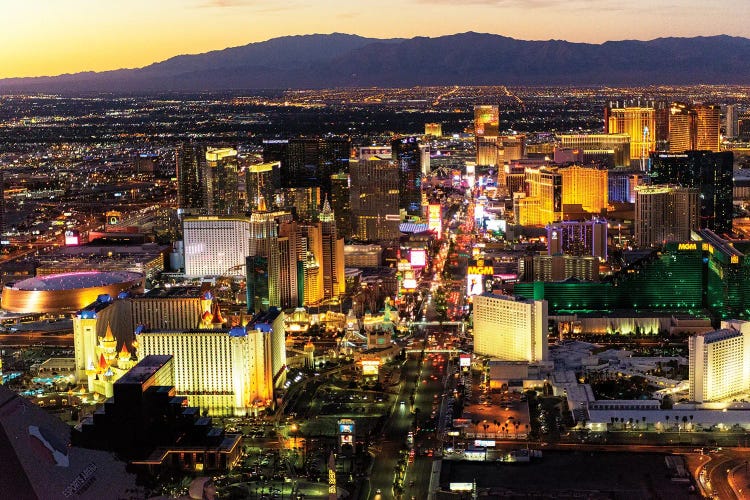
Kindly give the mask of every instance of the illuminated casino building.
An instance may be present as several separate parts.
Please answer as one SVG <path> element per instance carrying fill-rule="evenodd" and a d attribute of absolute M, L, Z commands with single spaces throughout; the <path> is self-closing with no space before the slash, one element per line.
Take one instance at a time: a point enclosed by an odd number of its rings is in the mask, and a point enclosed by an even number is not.
<path fill-rule="evenodd" d="M 574 165 L 570 167 L 558 169 L 558 171 L 562 177 L 562 197 L 563 209 L 564 213 L 575 212 L 586 212 L 598 215 L 608 207 L 608 170 L 600 168 L 589 168 Z"/>
<path fill-rule="evenodd" d="M 680 153 L 689 150 L 696 150 L 697 129 L 696 114 L 694 109 L 686 103 L 679 102 L 675 102 L 670 105 L 668 122 L 669 126 L 669 152 Z"/>
<path fill-rule="evenodd" d="M 599 156 L 604 152 L 612 155 L 613 161 L 613 166 L 620 167 L 630 167 L 630 135 L 623 133 L 617 134 L 562 134 L 558 136 L 561 148 L 580 150 L 583 158 Z"/>
<path fill-rule="evenodd" d="M 163 355 L 168 353 L 174 356 L 174 382 L 177 393 L 186 396 L 191 405 L 207 410 L 212 415 L 232 414 L 236 415 L 255 414 L 262 409 L 272 405 L 274 385 L 281 385 L 285 379 L 286 361 L 284 321 L 282 312 L 273 308 L 253 319 L 247 326 L 236 325 L 230 328 L 198 329 L 183 331 L 153 330 L 139 330 L 136 335 L 139 359 L 151 355 Z"/>
<path fill-rule="evenodd" d="M 630 138 L 630 154 L 631 162 L 648 158 L 648 154 L 656 150 L 656 131 L 655 107 L 638 106 L 611 107 L 605 108 L 605 132 L 609 134 L 627 134 Z"/>
<path fill-rule="evenodd" d="M 695 105 L 694 109 L 696 113 L 696 145 L 695 149 L 716 152 L 720 152 L 721 128 L 721 111 L 719 105 L 707 104 Z"/>
<path fill-rule="evenodd" d="M 243 217 L 225 217 L 207 216 L 205 217 L 187 217 L 183 222 L 185 262 L 185 275 L 192 277 L 215 276 L 242 276 L 245 257 L 249 255 L 250 225 L 250 220 Z"/>
<path fill-rule="evenodd" d="M 96 300 L 99 295 L 106 294 L 116 296 L 122 292 L 143 292 L 144 278 L 142 274 L 124 271 L 111 271 L 107 272 L 88 271 L 59 274 L 51 274 L 4 285 L 2 293 L 2 310 L 19 313 L 56 313 L 71 312 L 81 309 Z"/>
<path fill-rule="evenodd" d="M 433 122 L 431 123 L 425 123 L 425 135 L 435 137 L 437 138 L 442 137 L 442 124 Z"/>
<path fill-rule="evenodd" d="M 394 138 L 391 143 L 392 159 L 398 169 L 399 203 L 399 208 L 409 216 L 422 216 L 421 202 L 422 166 L 422 156 L 424 152 L 417 136 Z"/>
<path fill-rule="evenodd" d="M 530 225 L 541 226 L 561 220 L 563 215 L 563 190 L 562 175 L 554 169 L 544 168 L 526 168 L 525 172 L 528 189 L 528 196 L 522 196 L 514 197 L 514 214 L 519 225 Z"/>
<path fill-rule="evenodd" d="M 485 293 L 475 297 L 473 302 L 474 330 L 474 354 L 487 356 L 504 361 L 516 361 L 537 362 L 547 360 L 547 301 L 527 299 Z"/>
<path fill-rule="evenodd" d="M 499 125 L 499 109 L 497 105 L 478 105 L 474 107 L 474 128 L 476 151 L 476 164 L 484 166 L 494 166 L 498 164 L 498 147 Z"/>
<path fill-rule="evenodd" d="M 521 283 L 515 285 L 514 293 L 525 298 L 546 299 L 549 303 L 550 314 L 557 315 L 584 311 L 605 313 L 618 309 L 626 309 L 638 311 L 664 311 L 707 310 L 718 319 L 750 319 L 750 242 L 740 240 L 726 241 L 709 230 L 700 230 L 700 241 L 668 242 L 661 251 L 654 250 L 600 283 L 580 282 L 576 281 Z"/>
<path fill-rule="evenodd" d="M 145 357 L 113 385 L 113 396 L 91 416 L 86 417 L 72 432 L 71 439 L 73 445 L 113 452 L 122 459 L 128 460 L 135 468 L 153 473 L 158 473 L 168 469 L 194 473 L 213 471 L 225 471 L 233 468 L 241 460 L 242 434 L 226 434 L 223 429 L 212 425 L 212 419 L 201 414 L 200 408 L 189 406 L 187 397 L 177 395 L 174 385 L 174 358 L 170 355 Z"/>
<path fill-rule="evenodd" d="M 688 341 L 689 351 L 689 399 L 698 403 L 720 401 L 745 393 L 750 387 L 750 326 L 745 322 L 723 322 L 721 330 L 714 331 L 691 336 Z"/>

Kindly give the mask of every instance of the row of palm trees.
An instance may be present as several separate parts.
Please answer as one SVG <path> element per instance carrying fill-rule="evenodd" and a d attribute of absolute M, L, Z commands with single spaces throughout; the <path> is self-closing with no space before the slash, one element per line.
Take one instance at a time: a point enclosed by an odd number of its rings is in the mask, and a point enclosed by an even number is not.
<path fill-rule="evenodd" d="M 486 420 L 481 421 L 476 419 L 471 421 L 475 428 L 475 435 L 479 434 L 480 423 L 484 431 L 484 435 L 487 436 L 487 432 L 491 425 L 494 425 L 495 429 L 495 435 L 497 436 L 500 432 L 502 430 L 503 435 L 507 437 L 509 431 L 514 431 L 514 436 L 517 440 L 519 430 L 522 424 L 513 417 L 509 417 L 507 421 L 503 423 L 497 420 L 490 422 Z M 523 424 L 526 435 L 528 435 L 530 428 L 529 424 Z"/>
<path fill-rule="evenodd" d="M 642 415 L 640 423 L 637 419 L 632 418 L 618 417 L 610 417 L 611 423 L 614 429 L 616 424 L 620 423 L 623 430 L 629 427 L 630 428 L 636 430 L 640 428 L 638 427 L 642 424 L 641 430 L 647 429 L 646 417 Z M 694 417 L 693 415 L 684 415 L 681 417 L 675 414 L 673 421 L 678 430 L 681 430 L 680 426 L 680 422 L 682 422 L 682 429 L 688 429 L 687 425 L 689 421 L 691 428 Z M 670 415 L 665 415 L 666 426 L 669 428 Z"/>

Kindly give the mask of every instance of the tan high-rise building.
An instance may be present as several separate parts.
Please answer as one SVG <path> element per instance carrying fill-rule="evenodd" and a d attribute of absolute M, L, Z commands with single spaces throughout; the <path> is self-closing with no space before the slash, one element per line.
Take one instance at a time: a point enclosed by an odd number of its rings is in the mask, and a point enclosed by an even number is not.
<path fill-rule="evenodd" d="M 563 212 L 562 177 L 555 169 L 543 168 L 525 168 L 528 197 L 518 199 L 518 203 L 514 202 L 514 209 L 517 204 L 516 219 L 520 225 L 545 225 L 562 219 Z"/>
<path fill-rule="evenodd" d="M 323 284 L 323 240 L 321 222 L 305 225 L 300 227 L 301 235 L 300 239 L 303 243 L 305 255 L 304 256 L 304 294 L 303 305 L 307 306 L 311 305 L 318 304 L 324 299 Z"/>
<path fill-rule="evenodd" d="M 476 163 L 479 165 L 497 165 L 498 161 L 499 112 L 498 106 L 494 105 L 478 105 L 474 107 L 474 129 L 476 148 Z"/>
<path fill-rule="evenodd" d="M 425 135 L 428 136 L 438 137 L 442 137 L 442 123 L 425 123 Z"/>
<path fill-rule="evenodd" d="M 619 134 L 563 134 L 558 136 L 562 148 L 571 149 L 579 149 L 583 150 L 584 155 L 588 152 L 592 153 L 606 151 L 612 153 L 614 161 L 614 166 L 619 166 L 630 167 L 630 135 L 623 133 Z"/>
<path fill-rule="evenodd" d="M 647 159 L 650 152 L 655 151 L 656 147 L 656 134 L 655 109 L 652 107 L 648 107 L 632 106 L 634 107 L 608 108 L 607 125 L 607 133 L 612 134 L 617 134 L 624 133 L 629 135 L 630 139 L 630 153 L 631 161 L 643 158 Z"/>
<path fill-rule="evenodd" d="M 608 207 L 608 171 L 604 169 L 572 166 L 558 171 L 562 176 L 562 202 L 564 211 L 566 205 L 580 205 L 583 211 L 598 214 Z"/>
<path fill-rule="evenodd" d="M 692 150 L 696 149 L 696 127 L 697 123 L 695 110 L 691 108 L 687 103 L 675 102 L 670 105 L 668 124 L 669 122 L 669 151 L 675 153 L 681 153 L 688 150 Z"/>
<path fill-rule="evenodd" d="M 639 246 L 644 247 L 659 245 L 669 241 L 689 241 L 691 231 L 699 229 L 699 191 L 695 188 L 689 188 L 672 185 L 656 185 L 652 186 L 640 186 L 636 188 L 635 219 L 635 240 Z"/>
<path fill-rule="evenodd" d="M 720 137 L 721 115 L 720 107 L 717 105 L 707 105 L 696 105 L 694 108 L 696 115 L 696 149 L 701 150 L 708 150 L 714 152 L 719 152 L 720 148 Z"/>

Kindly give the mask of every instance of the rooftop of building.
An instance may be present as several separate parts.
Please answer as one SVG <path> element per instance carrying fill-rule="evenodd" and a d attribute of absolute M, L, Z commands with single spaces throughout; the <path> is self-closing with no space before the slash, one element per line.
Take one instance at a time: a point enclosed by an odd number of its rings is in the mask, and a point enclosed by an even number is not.
<path fill-rule="evenodd" d="M 38 277 L 30 278 L 8 285 L 10 287 L 17 290 L 28 291 L 59 291 L 99 287 L 107 286 L 141 279 L 144 276 L 138 273 L 123 271 L 108 271 L 104 272 L 96 271 L 84 271 L 49 275 Z"/>
<path fill-rule="evenodd" d="M 703 337 L 705 343 L 712 343 L 719 342 L 725 340 L 742 336 L 741 332 L 737 330 L 729 328 L 730 329 L 724 329 L 701 333 L 697 334 L 698 337 Z"/>
<path fill-rule="evenodd" d="M 279 308 L 272 307 L 268 309 L 270 310 L 260 312 L 255 315 L 252 319 L 250 324 L 252 328 L 257 328 L 256 325 L 267 324 L 269 325 L 280 316 L 282 312 Z"/>
<path fill-rule="evenodd" d="M 70 445 L 70 427 L 55 416 L 47 413 L 39 407 L 0 385 L 0 462 L 2 469 L 0 476 L 0 491 L 15 498 L 55 498 L 72 497 L 86 499 L 95 499 L 109 497 L 134 497 L 142 495 L 135 490 L 135 476 L 125 472 L 126 464 L 115 459 L 114 455 L 108 452 L 86 449 Z"/>
<path fill-rule="evenodd" d="M 172 360 L 173 356 L 169 355 L 148 355 L 142 359 L 139 363 L 132 368 L 124 375 L 119 379 L 114 384 L 127 385 L 136 384 L 141 385 L 169 362 Z"/>
<path fill-rule="evenodd" d="M 528 299 L 518 296 L 505 295 L 497 294 L 490 292 L 485 292 L 480 295 L 482 297 L 490 298 L 512 302 L 525 303 L 529 304 L 536 302 L 532 299 Z"/>
<path fill-rule="evenodd" d="M 198 286 L 175 286 L 171 287 L 164 287 L 151 289 L 145 294 L 141 296 L 141 298 L 152 299 L 175 298 L 199 298 L 202 294 L 202 289 Z"/>

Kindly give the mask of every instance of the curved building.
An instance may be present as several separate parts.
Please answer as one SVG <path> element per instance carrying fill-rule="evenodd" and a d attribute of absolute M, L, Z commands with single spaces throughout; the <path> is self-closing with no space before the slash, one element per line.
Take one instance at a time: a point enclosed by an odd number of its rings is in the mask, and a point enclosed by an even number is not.
<path fill-rule="evenodd" d="M 0 306 L 5 311 L 20 313 L 55 313 L 80 310 L 95 301 L 99 295 L 105 294 L 115 296 L 124 291 L 143 292 L 144 278 L 140 273 L 124 271 L 101 272 L 97 271 L 88 271 L 48 275 L 31 278 L 8 284 L 3 288 Z"/>

